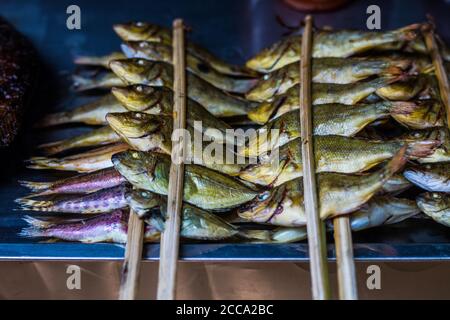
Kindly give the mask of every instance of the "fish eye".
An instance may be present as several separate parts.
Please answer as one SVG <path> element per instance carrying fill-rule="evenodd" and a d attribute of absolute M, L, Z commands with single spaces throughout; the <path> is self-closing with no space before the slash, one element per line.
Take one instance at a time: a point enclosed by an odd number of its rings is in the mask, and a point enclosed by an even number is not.
<path fill-rule="evenodd" d="M 136 113 L 135 112 L 134 117 L 140 119 L 142 116 L 142 114 L 140 113 Z"/>
<path fill-rule="evenodd" d="M 421 136 L 422 135 L 418 132 L 414 133 L 413 136 L 417 138 Z"/>
<path fill-rule="evenodd" d="M 439 199 L 440 197 L 441 196 L 437 193 L 433 193 L 432 196 L 434 199 Z"/>
<path fill-rule="evenodd" d="M 147 197 L 148 195 L 149 194 L 145 191 L 142 191 L 141 194 L 142 197 Z"/>
<path fill-rule="evenodd" d="M 269 198 L 270 192 L 268 191 L 266 191 L 262 193 L 257 196 L 257 198 L 259 201 L 263 201 Z"/>
<path fill-rule="evenodd" d="M 135 26 L 139 27 L 143 27 L 144 25 L 144 23 L 140 21 L 136 22 L 135 21 Z"/>
<path fill-rule="evenodd" d="M 135 89 L 137 90 L 135 91 L 142 92 L 144 88 L 143 87 L 142 85 L 137 85 Z"/>
<path fill-rule="evenodd" d="M 146 42 L 140 42 L 139 45 L 140 48 L 143 48 L 148 46 L 148 43 Z"/>
<path fill-rule="evenodd" d="M 132 152 L 131 156 L 135 159 L 138 159 L 139 158 L 139 154 L 136 152 Z"/>
<path fill-rule="evenodd" d="M 140 59 L 136 62 L 140 65 L 141 65 L 141 66 L 146 64 L 146 61 L 144 59 Z"/>
<path fill-rule="evenodd" d="M 432 169 L 431 168 L 431 165 L 427 164 L 426 166 L 425 164 L 425 168 L 428 170 Z"/>

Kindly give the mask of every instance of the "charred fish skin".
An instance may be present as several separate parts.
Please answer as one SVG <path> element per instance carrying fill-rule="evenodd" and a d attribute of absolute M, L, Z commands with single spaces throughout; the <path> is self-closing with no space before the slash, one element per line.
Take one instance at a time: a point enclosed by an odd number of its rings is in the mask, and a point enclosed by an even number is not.
<path fill-rule="evenodd" d="M 373 121 L 387 117 L 390 115 L 403 114 L 405 118 L 407 114 L 411 114 L 418 106 L 412 102 L 394 102 L 384 101 L 378 103 L 368 104 L 364 104 L 353 106 L 334 104 L 330 104 L 314 106 L 313 111 L 313 123 L 314 127 L 313 132 L 314 135 L 333 135 L 352 136 L 356 134 Z M 298 111 L 293 110 L 269 122 L 257 130 L 257 134 L 251 136 L 248 142 L 244 147 L 238 148 L 238 154 L 251 157 L 254 157 L 284 144 L 300 136 L 300 131 L 298 117 Z M 276 132 L 276 136 L 272 136 L 272 132 Z"/>
<path fill-rule="evenodd" d="M 125 244 L 127 239 L 128 219 L 129 215 L 128 210 L 116 210 L 112 212 L 105 213 L 83 220 L 72 222 L 65 222 L 62 220 L 58 223 L 49 223 L 44 220 L 28 216 L 23 219 L 30 225 L 21 231 L 20 236 L 27 238 L 50 238 L 68 241 L 76 241 L 86 243 L 110 242 L 114 243 Z M 144 242 L 154 242 L 159 240 L 160 232 L 150 226 L 146 226 L 144 234 Z"/>
<path fill-rule="evenodd" d="M 334 31 L 322 31 L 315 33 L 312 51 L 312 58 L 321 58 L 328 57 L 343 58 L 389 44 L 399 42 L 415 40 L 420 25 L 411 25 L 400 29 L 386 32 L 370 32 L 346 30 Z M 246 62 L 246 66 L 250 69 L 263 73 L 271 72 L 292 63 L 299 61 L 301 50 L 301 36 L 295 35 L 284 39 L 263 50 L 254 57 L 250 59 Z"/>
<path fill-rule="evenodd" d="M 21 205 L 21 210 L 32 211 L 50 212 L 71 213 L 94 214 L 108 212 L 117 209 L 121 209 L 127 207 L 130 193 L 130 187 L 126 183 L 121 185 L 106 189 L 102 189 L 88 194 L 54 200 L 34 200 L 27 198 L 20 198 L 15 201 Z"/>
<path fill-rule="evenodd" d="M 33 87 L 37 81 L 36 72 L 38 69 L 38 65 L 36 53 L 31 43 L 10 24 L 4 19 L 0 17 L 0 66 L 1 64 L 0 79 L 0 147 L 9 146 L 13 141 L 19 130 L 22 120 L 22 116 L 33 93 Z"/>
<path fill-rule="evenodd" d="M 80 194 L 93 192 L 98 190 L 117 186 L 126 181 L 126 179 L 121 176 L 120 173 L 113 168 L 108 168 L 92 172 L 92 173 L 79 174 L 71 177 L 59 180 L 48 182 L 19 181 L 19 184 L 30 189 L 33 193 L 27 197 L 32 197 L 56 194 Z"/>
<path fill-rule="evenodd" d="M 120 141 L 120 137 L 108 126 L 105 126 L 91 131 L 84 134 L 63 140 L 58 141 L 44 144 L 38 146 L 38 150 L 39 149 L 44 152 L 45 155 L 53 155 L 65 151 L 78 148 L 106 145 L 107 144 L 116 143 Z"/>
<path fill-rule="evenodd" d="M 443 193 L 432 192 L 430 193 L 426 193 L 419 195 L 416 199 L 418 207 L 428 216 L 437 222 L 447 227 L 450 227 L 450 195 Z"/>
<path fill-rule="evenodd" d="M 170 29 L 146 22 L 129 22 L 131 23 L 119 24 L 114 24 L 113 29 L 123 41 L 143 41 L 154 42 L 172 46 L 172 35 Z M 196 57 L 209 66 L 219 72 L 228 75 L 250 77 L 257 75 L 258 74 L 253 71 L 244 67 L 228 64 L 200 46 L 188 41 L 186 44 L 186 49 L 191 55 Z"/>
<path fill-rule="evenodd" d="M 364 139 L 332 135 L 325 136 L 316 136 L 314 140 L 315 160 L 317 173 L 327 172 L 346 173 L 356 173 L 366 171 L 380 163 L 393 157 L 403 146 L 407 145 L 406 155 L 408 159 L 414 159 L 429 156 L 441 142 L 432 140 L 427 141 L 413 142 L 408 144 L 398 141 L 373 141 Z M 301 145 L 299 138 L 297 138 L 280 147 L 277 153 L 278 157 L 273 159 L 269 156 L 268 159 L 260 158 L 258 164 L 252 164 L 239 173 L 239 177 L 244 180 L 260 185 L 264 185 L 277 186 L 293 179 L 303 176 Z"/>
<path fill-rule="evenodd" d="M 318 179 L 318 189 L 320 205 L 320 216 L 322 220 L 339 215 L 347 214 L 356 210 L 368 201 L 377 193 L 393 174 L 402 168 L 406 161 L 405 156 L 405 146 L 385 166 L 375 172 L 364 175 L 352 175 L 336 173 L 321 173 L 317 175 Z M 261 193 L 252 201 L 243 206 L 238 209 L 238 214 L 241 218 L 256 222 L 260 222 L 283 226 L 303 226 L 306 222 L 306 218 L 304 213 L 303 198 L 303 186 L 302 179 L 294 179 L 276 188 Z"/>
<path fill-rule="evenodd" d="M 450 192 L 450 162 L 448 163 L 430 163 L 419 166 L 414 166 L 406 168 L 403 174 L 408 180 L 417 186 L 428 191 L 435 192 Z"/>
<path fill-rule="evenodd" d="M 241 93 L 245 93 L 255 85 L 256 81 L 255 79 L 241 79 L 220 73 L 203 62 L 197 57 L 192 55 L 188 52 L 186 55 L 186 60 L 187 70 L 220 89 L 228 92 Z M 153 61 L 163 62 L 172 64 L 172 47 L 168 45 L 143 41 L 130 41 L 122 44 L 122 50 L 126 55 L 127 58 L 141 58 Z"/>
<path fill-rule="evenodd" d="M 71 123 L 83 123 L 91 125 L 106 125 L 105 115 L 110 112 L 123 112 L 127 111 L 115 97 L 111 94 L 107 94 L 97 100 L 84 105 L 82 105 L 70 111 L 67 111 L 50 114 L 37 123 L 37 127 L 46 127 Z"/>
<path fill-rule="evenodd" d="M 173 92 L 167 88 L 161 87 L 152 87 L 138 84 L 125 87 L 113 88 L 112 93 L 129 111 L 142 112 L 150 114 L 173 117 Z M 226 123 L 213 115 L 201 105 L 189 98 L 187 100 L 187 115 L 186 119 L 188 124 L 193 127 L 201 122 L 202 133 L 210 136 L 214 138 L 216 142 L 221 143 L 227 141 L 234 143 L 234 139 L 230 139 L 227 135 L 227 130 L 232 128 Z M 216 134 L 218 130 L 221 134 Z"/>
<path fill-rule="evenodd" d="M 204 107 L 215 116 L 222 117 L 226 117 L 240 115 L 245 115 L 257 104 L 229 94 L 213 86 L 189 72 L 187 73 L 188 93 L 188 97 L 197 102 Z M 126 84 L 140 84 L 154 86 L 164 86 L 172 89 L 173 81 L 173 67 L 168 64 L 160 62 L 153 62 L 148 60 L 137 58 L 122 60 L 117 60 L 110 63 L 110 66 L 114 73 L 122 79 Z"/>
<path fill-rule="evenodd" d="M 412 62 L 405 60 L 398 60 L 375 58 L 349 58 L 345 59 L 337 58 L 322 58 L 313 60 L 312 71 L 312 83 L 340 84 L 351 84 L 375 75 L 400 75 L 406 71 L 410 66 Z M 272 98 L 273 96 L 282 94 L 300 82 L 299 73 L 300 68 L 298 63 L 294 63 L 283 68 L 266 75 L 249 91 L 245 94 L 247 99 L 257 101 L 264 101 Z"/>
<path fill-rule="evenodd" d="M 232 177 L 225 175 L 213 170 L 200 166 L 187 164 L 185 167 L 184 191 L 183 198 L 186 202 L 206 210 L 222 210 L 235 207 L 252 199 L 257 195 L 257 191 L 252 190 L 244 184 Z M 161 154 L 140 152 L 136 151 L 129 151 L 120 153 L 113 156 L 112 161 L 115 167 L 134 187 L 146 190 L 163 195 L 167 195 L 168 191 L 168 180 L 171 161 L 170 157 Z"/>

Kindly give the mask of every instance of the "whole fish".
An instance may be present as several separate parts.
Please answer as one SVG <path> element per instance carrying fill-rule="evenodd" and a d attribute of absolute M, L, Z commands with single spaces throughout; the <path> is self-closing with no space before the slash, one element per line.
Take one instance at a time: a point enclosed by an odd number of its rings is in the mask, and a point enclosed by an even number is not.
<path fill-rule="evenodd" d="M 411 131 L 399 137 L 398 139 L 405 141 L 435 140 L 440 141 L 441 145 L 430 155 L 426 157 L 418 159 L 418 163 L 429 163 L 446 162 L 450 162 L 450 138 L 448 130 L 445 128 L 437 128 L 439 129 L 425 130 L 421 130 Z"/>
<path fill-rule="evenodd" d="M 185 238 L 203 240 L 220 240 L 234 237 L 239 238 L 266 241 L 270 241 L 270 232 L 267 230 L 244 230 L 229 223 L 217 215 L 188 204 L 183 204 L 181 215 L 181 223 L 180 236 Z M 132 193 L 130 202 L 130 206 L 141 216 L 143 216 L 146 222 L 161 232 L 165 229 L 165 219 L 167 219 L 167 198 L 148 191 L 135 189 Z M 156 208 L 160 209 L 160 214 L 155 214 L 152 210 L 151 214 L 148 214 L 149 210 Z"/>
<path fill-rule="evenodd" d="M 245 93 L 255 85 L 257 80 L 248 78 L 246 79 L 238 78 L 218 72 L 207 64 L 197 57 L 187 52 L 185 57 L 186 59 L 186 69 L 216 87 L 225 91 L 237 93 Z M 172 46 L 159 43 L 155 43 L 143 41 L 130 41 L 122 44 L 121 47 L 127 58 L 140 58 L 172 64 Z"/>
<path fill-rule="evenodd" d="M 112 113 L 107 115 L 107 120 L 113 130 L 115 130 L 134 150 L 145 151 L 155 150 L 159 152 L 171 155 L 172 151 L 173 121 L 172 117 L 159 116 L 137 112 L 129 112 L 125 113 Z M 184 133 L 186 145 L 184 163 L 195 163 L 226 174 L 233 175 L 237 175 L 245 165 L 245 163 L 240 164 L 233 161 L 227 161 L 227 154 L 232 155 L 234 160 L 234 144 L 229 147 L 226 145 L 209 141 L 204 141 L 200 130 L 196 131 L 192 126 L 188 125 Z"/>
<path fill-rule="evenodd" d="M 369 124 L 378 119 L 384 118 L 390 115 L 412 113 L 418 106 L 412 102 L 394 102 L 384 101 L 379 103 L 358 105 L 353 106 L 336 104 L 332 104 L 318 105 L 313 107 L 313 115 L 314 135 L 333 135 L 352 136 L 356 134 Z M 296 138 L 300 137 L 299 114 L 296 109 L 279 117 L 269 122 L 251 134 L 245 146 L 238 148 L 238 154 L 244 156 L 254 157 L 284 144 Z"/>
<path fill-rule="evenodd" d="M 69 194 L 90 193 L 102 189 L 114 187 L 126 181 L 126 179 L 121 176 L 120 173 L 113 168 L 106 168 L 108 169 L 103 169 L 89 173 L 80 174 L 67 178 L 59 180 L 47 182 L 19 181 L 21 185 L 30 189 L 33 193 L 27 197 L 31 197 L 57 194 Z"/>
<path fill-rule="evenodd" d="M 74 62 L 76 65 L 91 66 L 98 66 L 103 67 L 108 69 L 109 67 L 109 63 L 114 60 L 126 58 L 125 54 L 121 52 L 112 52 L 112 53 L 102 56 L 80 56 L 76 58 L 75 58 Z"/>
<path fill-rule="evenodd" d="M 419 213 L 420 211 L 416 204 L 413 200 L 397 198 L 388 196 L 374 196 L 369 202 L 365 204 L 358 210 L 350 214 L 350 224 L 352 231 L 359 231 L 383 225 L 398 223 Z M 277 242 L 296 242 L 301 241 L 307 238 L 307 232 L 306 227 L 299 226 L 301 227 L 279 227 L 273 231 L 272 239 Z M 332 230 L 333 226 L 332 223 L 327 223 L 327 227 Z"/>
<path fill-rule="evenodd" d="M 154 42 L 172 46 L 172 32 L 170 29 L 146 22 L 131 22 L 133 23 L 121 24 L 115 24 L 113 27 L 114 31 L 118 34 L 121 39 L 125 41 L 143 41 Z M 202 47 L 191 42 L 188 41 L 185 43 L 187 52 L 198 58 L 204 63 L 208 65 L 215 70 L 224 74 L 238 76 L 256 76 L 255 72 L 244 67 L 232 65 L 220 59 Z"/>
<path fill-rule="evenodd" d="M 54 200 L 34 200 L 27 198 L 19 198 L 15 201 L 21 205 L 20 210 L 24 210 L 50 212 L 71 213 L 92 214 L 108 212 L 117 209 L 121 209 L 128 206 L 129 197 L 131 189 L 128 184 L 121 184 L 121 185 L 110 188 L 99 190 L 89 194 L 74 196 L 68 196 Z"/>
<path fill-rule="evenodd" d="M 138 84 L 140 85 L 132 85 L 125 87 L 116 87 L 111 90 L 113 94 L 128 110 L 142 112 L 150 114 L 166 116 L 172 116 L 174 103 L 172 91 L 163 87 L 152 87 Z M 232 129 L 228 124 L 214 116 L 201 105 L 193 100 L 188 98 L 186 108 L 186 120 L 188 124 L 194 127 L 196 123 L 201 122 L 202 133 L 207 136 L 213 137 L 217 143 L 226 142 L 235 143 L 234 137 L 229 138 L 226 131 Z"/>
<path fill-rule="evenodd" d="M 93 125 L 103 125 L 107 124 L 105 117 L 108 112 L 123 112 L 127 111 L 117 99 L 111 94 L 107 94 L 95 101 L 80 106 L 70 111 L 66 111 L 50 114 L 46 116 L 40 121 L 37 124 L 38 127 L 45 127 L 70 123 L 83 123 Z"/>
<path fill-rule="evenodd" d="M 20 236 L 28 238 L 34 238 L 38 237 L 51 238 L 68 241 L 77 241 L 87 243 L 110 242 L 124 244 L 127 242 L 127 235 L 129 214 L 128 210 L 115 210 L 115 211 L 98 215 L 77 221 L 66 222 L 62 219 L 53 219 L 49 221 L 33 217 L 27 216 L 23 219 L 30 225 L 20 232 Z M 144 233 L 144 242 L 154 242 L 159 241 L 160 233 L 153 226 L 146 225 Z"/>
<path fill-rule="evenodd" d="M 332 135 L 314 137 L 314 149 L 316 172 L 320 173 L 324 172 L 353 173 L 363 172 L 392 157 L 406 144 L 399 141 L 372 141 L 364 139 Z M 299 137 L 282 146 L 274 153 L 267 157 L 261 157 L 257 164 L 250 165 L 240 172 L 239 177 L 244 180 L 257 184 L 262 185 L 278 186 L 286 182 L 303 176 L 301 144 Z M 432 153 L 439 143 L 439 141 L 428 140 L 428 141 L 413 142 L 408 144 L 405 156 L 409 159 L 415 159 L 426 156 Z"/>
<path fill-rule="evenodd" d="M 387 44 L 415 40 L 420 25 L 416 24 L 395 30 L 386 32 L 353 31 L 351 30 L 327 31 L 323 30 L 315 33 L 312 48 L 312 58 L 318 58 L 329 57 L 344 58 L 370 50 Z M 301 36 L 296 35 L 285 38 L 278 42 L 263 50 L 254 57 L 250 59 L 246 62 L 246 66 L 250 69 L 265 73 L 273 71 L 300 60 L 301 50 Z"/>
<path fill-rule="evenodd" d="M 47 155 L 53 155 L 65 151 L 77 148 L 96 146 L 104 145 L 119 142 L 121 137 L 114 132 L 109 126 L 105 126 L 77 136 L 63 140 L 58 141 L 39 145 L 38 148 L 42 151 Z"/>
<path fill-rule="evenodd" d="M 351 84 L 326 84 L 312 83 L 312 104 L 330 104 L 335 103 L 349 105 L 354 105 L 371 95 L 378 89 L 400 79 L 396 77 L 381 77 L 368 81 L 364 81 Z M 299 109 L 299 86 L 294 86 L 281 95 L 275 96 L 273 100 L 260 103 L 257 107 L 249 111 L 248 116 L 251 120 L 259 124 L 265 124 L 269 119 L 273 120 L 290 111 Z"/>
<path fill-rule="evenodd" d="M 407 167 L 403 173 L 406 179 L 419 187 L 428 191 L 435 192 L 445 192 L 450 193 L 450 162 L 446 163 L 430 163 L 418 166 Z"/>
<path fill-rule="evenodd" d="M 324 220 L 331 217 L 352 212 L 359 208 L 368 201 L 380 190 L 385 182 L 396 172 L 403 167 L 406 160 L 404 156 L 405 150 L 405 146 L 399 152 L 389 163 L 380 169 L 372 173 L 365 175 L 351 175 L 336 173 L 321 173 L 317 175 L 320 218 Z M 252 201 L 238 208 L 238 215 L 244 219 L 259 223 L 265 223 L 282 226 L 302 226 L 306 224 L 306 216 L 304 211 L 303 198 L 303 184 L 302 179 L 294 179 L 276 188 L 262 192 Z"/>
<path fill-rule="evenodd" d="M 411 61 L 374 58 L 322 58 L 313 60 L 312 67 L 311 82 L 316 83 L 339 84 L 351 84 L 375 75 L 398 75 L 402 73 L 411 66 Z M 270 100 L 273 96 L 282 94 L 292 87 L 300 83 L 300 70 L 299 63 L 293 63 L 264 76 L 251 90 L 246 93 L 246 98 L 250 100 L 259 101 Z"/>
<path fill-rule="evenodd" d="M 191 73 L 187 72 L 186 77 L 188 96 L 190 98 L 202 105 L 211 113 L 215 116 L 222 117 L 226 117 L 240 115 L 246 115 L 252 108 L 256 106 L 256 103 L 233 96 L 215 87 Z M 137 58 L 132 59 L 116 60 L 110 63 L 111 68 L 115 74 L 128 84 L 143 84 L 153 86 L 164 86 L 170 88 L 173 86 L 173 67 L 168 64 L 160 62 L 153 62 L 148 60 Z"/>
<path fill-rule="evenodd" d="M 416 199 L 418 207 L 428 216 L 437 222 L 445 226 L 450 227 L 450 197 L 448 194 L 433 192 L 431 193 L 426 193 L 419 195 Z"/>
<path fill-rule="evenodd" d="M 185 168 L 184 188 L 183 197 L 184 201 L 206 210 L 221 210 L 235 207 L 250 200 L 256 196 L 257 192 L 239 181 L 231 177 L 201 166 L 187 164 Z M 167 195 L 168 189 L 169 172 L 171 164 L 171 160 L 169 156 L 160 154 L 135 151 L 127 151 L 115 155 L 111 158 L 115 167 L 134 187 L 147 190 L 158 194 Z"/>
<path fill-rule="evenodd" d="M 96 89 L 109 89 L 115 86 L 123 86 L 126 84 L 111 71 L 107 71 L 96 74 L 94 76 L 72 75 L 72 88 L 78 92 Z"/>
<path fill-rule="evenodd" d="M 108 146 L 102 147 L 78 154 L 69 156 L 62 158 L 34 157 L 30 158 L 27 165 L 28 168 L 37 169 L 50 169 L 68 171 L 87 172 L 91 172 L 102 169 L 107 168 L 112 166 L 111 157 L 113 154 L 130 149 L 127 143 L 118 143 Z"/>

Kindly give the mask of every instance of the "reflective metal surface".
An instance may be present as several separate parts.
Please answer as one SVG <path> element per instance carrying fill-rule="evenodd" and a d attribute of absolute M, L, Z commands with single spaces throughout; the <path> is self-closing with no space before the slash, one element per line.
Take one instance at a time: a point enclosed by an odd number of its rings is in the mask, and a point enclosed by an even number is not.
<path fill-rule="evenodd" d="M 288 8 L 281 1 L 271 0 L 184 1 L 180 0 L 150 1 L 95 1 L 79 0 L 75 3 L 81 7 L 81 30 L 67 30 L 66 25 L 66 9 L 73 1 L 28 1 L 2 0 L 0 4 L 0 14 L 7 18 L 20 30 L 30 37 L 38 50 L 44 63 L 41 72 L 40 87 L 28 113 L 25 128 L 13 147 L 0 151 L 0 259 L 122 259 L 124 247 L 112 244 L 39 243 L 16 236 L 24 224 L 21 217 L 26 213 L 14 210 L 15 206 L 14 199 L 25 195 L 27 191 L 18 185 L 17 180 L 46 180 L 64 176 L 63 173 L 26 170 L 22 161 L 34 153 L 33 148 L 38 142 L 51 141 L 86 131 L 87 127 L 77 126 L 54 130 L 34 130 L 31 125 L 46 112 L 63 110 L 96 98 L 91 95 L 78 96 L 69 91 L 69 75 L 74 69 L 72 61 L 75 56 L 83 54 L 103 54 L 119 49 L 119 41 L 111 29 L 113 23 L 134 20 L 149 20 L 169 27 L 174 17 L 183 17 L 192 28 L 190 38 L 230 62 L 241 63 L 264 47 L 279 39 L 286 30 L 275 19 L 278 14 L 287 24 L 297 25 L 304 15 Z M 356 260 L 450 260 L 450 230 L 428 220 L 412 220 L 397 225 L 360 232 L 354 235 Z M 450 3 L 446 1 L 353 1 L 340 11 L 314 15 L 317 26 L 329 25 L 338 28 L 365 28 L 367 6 L 378 2 L 381 8 L 383 29 L 389 29 L 425 20 L 425 13 L 433 14 L 439 31 L 449 43 L 450 39 Z M 199 243 L 182 245 L 181 258 L 187 260 L 282 260 L 302 261 L 307 259 L 307 243 L 278 245 L 265 244 Z M 144 250 L 145 259 L 157 259 L 160 245 L 147 245 Z M 329 258 L 334 258 L 334 246 L 329 244 Z"/>

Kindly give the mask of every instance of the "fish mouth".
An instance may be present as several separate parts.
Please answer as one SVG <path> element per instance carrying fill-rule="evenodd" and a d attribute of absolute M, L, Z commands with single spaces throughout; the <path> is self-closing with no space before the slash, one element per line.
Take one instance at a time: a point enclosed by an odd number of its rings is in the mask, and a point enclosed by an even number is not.
<path fill-rule="evenodd" d="M 269 221 L 278 207 L 278 203 L 282 200 L 283 192 L 282 190 L 277 189 L 273 191 L 267 190 L 260 194 L 253 200 L 237 209 L 237 213 L 241 218 L 253 221 L 261 222 L 265 222 Z"/>
<path fill-rule="evenodd" d="M 131 35 L 131 33 L 129 30 L 128 26 L 125 24 L 114 24 L 113 27 L 113 29 L 115 32 L 120 38 L 124 40 L 128 39 Z"/>
<path fill-rule="evenodd" d="M 114 166 L 119 172 L 122 175 L 128 180 L 129 176 L 134 175 L 138 175 L 146 172 L 146 167 L 143 162 L 138 151 L 125 151 L 118 153 L 114 154 L 111 158 L 111 160 Z M 138 167 L 143 168 L 139 171 L 136 171 Z"/>

